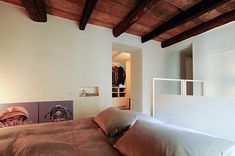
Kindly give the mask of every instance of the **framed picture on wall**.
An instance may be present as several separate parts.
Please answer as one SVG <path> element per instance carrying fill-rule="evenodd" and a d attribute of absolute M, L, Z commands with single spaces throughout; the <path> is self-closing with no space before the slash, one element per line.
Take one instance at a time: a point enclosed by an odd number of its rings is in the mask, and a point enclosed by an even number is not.
<path fill-rule="evenodd" d="M 57 122 L 61 121 L 72 120 L 73 118 L 73 101 L 51 101 L 49 102 L 39 102 L 39 123 L 48 122 Z"/>
<path fill-rule="evenodd" d="M 16 103 L 12 103 L 0 104 L 0 128 L 27 124 L 31 124 L 49 122 L 59 122 L 63 121 L 72 120 L 73 118 L 73 101 L 50 101 L 46 102 L 34 102 Z"/>
<path fill-rule="evenodd" d="M 0 107 L 0 127 L 7 127 L 21 125 L 25 124 L 29 124 L 38 123 L 38 103 L 36 102 L 29 102 L 25 103 L 19 103 L 1 104 Z"/>

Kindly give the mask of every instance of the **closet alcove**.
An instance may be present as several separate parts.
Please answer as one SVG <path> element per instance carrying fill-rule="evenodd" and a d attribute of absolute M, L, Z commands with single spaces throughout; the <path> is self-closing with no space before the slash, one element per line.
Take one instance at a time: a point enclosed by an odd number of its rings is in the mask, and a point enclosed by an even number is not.
<path fill-rule="evenodd" d="M 121 109 L 130 109 L 130 66 L 130 53 L 120 52 L 113 51 L 112 60 L 112 105 L 113 107 L 117 107 Z"/>

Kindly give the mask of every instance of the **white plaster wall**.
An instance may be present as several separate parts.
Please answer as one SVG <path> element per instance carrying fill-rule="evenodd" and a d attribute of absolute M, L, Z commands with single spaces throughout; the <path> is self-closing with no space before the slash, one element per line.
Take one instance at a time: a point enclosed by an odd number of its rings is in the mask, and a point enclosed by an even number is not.
<path fill-rule="evenodd" d="M 180 53 L 183 51 L 192 47 L 192 43 L 193 43 L 192 39 L 188 39 L 187 41 L 181 42 L 177 44 L 173 45 L 170 47 L 164 49 L 165 55 L 165 65 L 164 63 L 165 71 L 165 78 L 179 79 L 180 77 Z"/>
<path fill-rule="evenodd" d="M 156 118 L 167 123 L 169 123 L 193 129 L 210 134 L 223 138 L 235 141 L 235 133 L 234 135 L 235 128 L 235 124 L 233 123 L 235 116 L 234 112 L 235 110 L 235 98 L 213 97 L 188 96 L 170 95 L 156 95 L 156 115 L 155 113 Z"/>
<path fill-rule="evenodd" d="M 168 78 L 180 78 L 180 51 L 187 48 L 188 46 L 192 45 L 193 49 L 193 79 L 198 80 L 206 80 L 206 96 L 214 96 L 235 97 L 235 81 L 234 82 L 235 75 L 235 71 L 233 67 L 235 66 L 235 62 L 233 58 L 235 57 L 235 22 L 233 22 L 209 31 L 181 42 L 169 47 L 164 50 L 166 52 L 165 59 L 167 60 L 165 66 L 166 70 L 165 77 Z"/>
<path fill-rule="evenodd" d="M 138 67 L 132 75 L 131 82 L 133 78 L 131 89 L 132 105 L 135 110 L 139 111 L 150 112 L 150 106 L 151 97 L 149 94 L 151 87 L 149 80 L 160 72 L 161 65 L 160 65 L 162 57 L 157 57 L 161 51 L 159 43 L 155 41 L 151 41 L 145 44 L 142 44 L 139 37 L 125 33 L 117 38 L 113 37 L 111 29 L 101 27 L 88 24 L 85 31 L 78 30 L 77 22 L 49 15 L 47 23 L 36 23 L 29 19 L 25 14 L 24 10 L 12 5 L 2 2 L 0 2 L 0 63 L 0 103 L 63 100 L 74 100 L 74 113 L 75 117 L 93 116 L 101 110 L 111 105 L 112 98 L 111 93 L 111 71 L 113 42 L 117 48 L 125 48 L 131 50 L 136 56 L 132 62 Z M 79 87 L 87 87 L 98 86 L 100 93 L 98 97 L 79 97 Z"/>
<path fill-rule="evenodd" d="M 92 116 L 101 110 L 111 105 L 111 69 L 112 53 L 111 30 L 95 26 L 88 25 L 85 31 L 80 31 L 77 26 L 76 22 L 48 15 L 48 23 L 35 23 L 26 16 L 22 10 L 14 6 L 0 2 L 0 23 L 1 27 L 0 32 L 0 103 L 15 102 L 65 100 L 70 99 L 74 100 L 74 111 L 75 117 Z M 79 87 L 90 87 L 98 85 L 100 93 L 98 97 L 83 97 L 79 98 Z"/>
<path fill-rule="evenodd" d="M 131 93 L 131 109 L 139 112 L 143 112 L 143 91 L 142 93 L 143 86 L 142 81 L 143 83 L 143 76 L 142 78 L 143 70 L 143 65 L 142 54 L 142 50 L 138 50 L 132 53 L 131 54 L 131 88 L 132 92 Z"/>
<path fill-rule="evenodd" d="M 234 136 L 235 127 L 233 123 L 235 108 L 235 80 L 234 60 L 235 56 L 235 23 L 231 23 L 212 30 L 192 38 L 184 41 L 165 49 L 166 54 L 165 58 L 169 64 L 165 66 L 167 73 L 165 73 L 166 78 L 177 78 L 179 75 L 179 51 L 186 48 L 185 46 L 192 44 L 193 48 L 193 73 L 194 79 L 205 80 L 206 82 L 206 95 L 209 97 L 167 95 L 156 96 L 156 116 L 157 118 L 166 122 L 187 127 L 205 132 L 231 140 L 235 140 L 235 134 Z M 214 97 L 216 96 L 225 96 L 223 97 Z"/>
<path fill-rule="evenodd" d="M 131 78 L 130 80 L 131 72 L 131 67 L 130 60 L 126 61 L 126 97 L 129 99 L 131 96 Z"/>
<path fill-rule="evenodd" d="M 152 110 L 152 78 L 157 77 L 163 77 L 165 72 L 165 58 L 164 60 L 165 54 L 163 50 L 160 46 L 160 44 L 152 41 L 153 42 L 149 42 L 145 43 L 144 48 L 145 46 L 145 50 L 143 53 L 143 90 L 143 113 L 150 114 L 151 114 Z"/>
<path fill-rule="evenodd" d="M 234 70 L 235 62 L 234 60 L 235 56 L 235 23 L 228 24 L 203 34 L 196 38 L 193 42 L 193 48 L 194 70 L 194 79 L 201 79 L 206 80 L 206 96 L 214 96 L 235 97 L 235 68 Z"/>

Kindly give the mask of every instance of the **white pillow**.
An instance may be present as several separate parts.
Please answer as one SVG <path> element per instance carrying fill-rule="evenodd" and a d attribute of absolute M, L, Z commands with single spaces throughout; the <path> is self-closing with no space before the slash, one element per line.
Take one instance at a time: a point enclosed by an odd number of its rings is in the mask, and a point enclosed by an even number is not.
<path fill-rule="evenodd" d="M 234 142 L 201 134 L 174 128 L 168 125 L 157 123 L 152 123 L 144 121 L 137 120 L 135 124 L 114 144 L 114 147 L 121 153 L 126 156 L 186 156 L 221 156 L 226 150 L 230 148 L 235 144 Z"/>

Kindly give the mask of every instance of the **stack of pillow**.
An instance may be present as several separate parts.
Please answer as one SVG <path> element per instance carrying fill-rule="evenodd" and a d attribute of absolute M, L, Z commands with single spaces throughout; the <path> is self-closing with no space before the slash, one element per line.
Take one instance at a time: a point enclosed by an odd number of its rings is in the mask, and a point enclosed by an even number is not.
<path fill-rule="evenodd" d="M 125 110 L 119 110 L 111 107 L 101 112 L 95 117 L 95 121 L 104 132 L 106 136 L 110 137 L 121 136 L 113 146 L 115 148 L 122 154 L 126 156 L 203 156 L 235 156 L 235 143 L 231 141 L 218 138 L 207 135 L 184 130 L 182 127 L 178 127 L 171 125 L 162 123 L 148 116 L 143 114 Z"/>
<path fill-rule="evenodd" d="M 119 110 L 116 108 L 110 107 L 96 115 L 95 120 L 95 121 L 101 129 L 102 129 L 106 136 L 111 137 L 122 136 L 113 146 L 121 153 L 124 155 L 130 156 L 141 156 L 146 155 L 138 152 L 142 149 L 137 146 L 133 143 L 133 138 L 136 138 L 137 138 L 139 145 L 141 143 L 141 139 L 139 141 L 137 136 L 140 134 L 136 134 L 133 130 L 133 135 L 131 130 L 131 133 L 127 135 L 122 135 L 127 132 L 128 132 L 130 127 L 135 126 L 136 128 L 137 123 L 143 121 L 147 121 L 151 123 L 154 122 L 160 122 L 155 120 L 151 117 L 147 115 L 140 113 L 128 110 Z M 137 133 L 138 133 L 139 133 L 138 126 L 137 129 Z M 134 148 L 139 148 L 138 151 Z M 136 146 L 133 148 L 132 145 Z M 139 153 L 136 155 L 135 152 Z M 139 137 L 140 138 L 142 138 L 142 136 Z M 142 146 L 141 144 L 140 147 Z M 147 155 L 150 156 L 152 155 Z"/>

